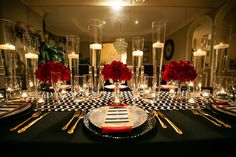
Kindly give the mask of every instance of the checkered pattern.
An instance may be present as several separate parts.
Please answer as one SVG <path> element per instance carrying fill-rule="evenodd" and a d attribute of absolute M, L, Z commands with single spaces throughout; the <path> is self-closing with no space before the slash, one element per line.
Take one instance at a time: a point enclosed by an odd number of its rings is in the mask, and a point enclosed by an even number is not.
<path fill-rule="evenodd" d="M 52 94 L 53 93 L 46 92 L 48 93 L 43 93 L 43 95 L 46 100 L 46 102 L 41 104 L 37 103 L 36 102 L 36 106 L 35 110 L 40 110 L 45 111 L 43 110 L 52 111 L 67 111 L 78 110 L 82 109 L 85 110 L 89 110 L 103 106 L 112 103 L 112 94 L 115 92 L 111 92 L 103 91 L 100 98 L 93 98 L 91 97 L 85 101 L 81 102 L 75 102 L 72 97 L 72 93 L 71 92 L 65 93 L 60 100 L 56 101 L 52 99 L 51 100 Z M 198 98 L 196 103 L 194 105 L 190 104 L 183 100 L 177 100 L 173 98 L 170 97 L 168 92 L 161 92 L 160 95 L 159 100 L 153 103 L 151 103 L 145 100 L 141 99 L 138 100 L 134 102 L 132 99 L 133 98 L 132 93 L 131 91 L 123 91 L 120 93 L 122 98 L 122 103 L 125 103 L 131 105 L 136 105 L 140 107 L 149 111 L 154 110 L 152 109 L 159 110 L 179 110 L 196 109 L 205 108 L 208 103 L 212 102 L 212 100 L 210 99 L 202 99 Z"/>

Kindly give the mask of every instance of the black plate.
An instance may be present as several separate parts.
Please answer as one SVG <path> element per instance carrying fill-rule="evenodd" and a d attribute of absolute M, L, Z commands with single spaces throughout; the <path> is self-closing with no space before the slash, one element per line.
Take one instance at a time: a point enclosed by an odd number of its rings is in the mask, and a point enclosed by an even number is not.
<path fill-rule="evenodd" d="M 89 120 L 89 116 L 90 112 L 84 117 L 84 124 L 87 129 L 93 133 L 97 135 L 105 138 L 118 139 L 130 139 L 138 137 L 145 134 L 154 128 L 156 124 L 156 118 L 152 116 L 149 115 L 147 121 L 141 126 L 132 130 L 131 132 L 125 133 L 116 133 L 106 134 L 102 133 L 100 128 L 98 128 L 92 124 L 91 124 Z"/>

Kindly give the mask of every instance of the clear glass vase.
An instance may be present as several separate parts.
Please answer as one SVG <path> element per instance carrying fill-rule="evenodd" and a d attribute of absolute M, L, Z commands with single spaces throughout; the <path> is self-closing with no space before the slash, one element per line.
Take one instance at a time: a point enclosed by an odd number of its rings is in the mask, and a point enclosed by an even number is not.
<path fill-rule="evenodd" d="M 118 104 L 122 103 L 121 102 L 120 91 L 120 87 L 119 89 L 120 82 L 116 81 L 118 82 L 114 82 L 115 88 L 114 89 L 113 102 L 113 103 Z"/>

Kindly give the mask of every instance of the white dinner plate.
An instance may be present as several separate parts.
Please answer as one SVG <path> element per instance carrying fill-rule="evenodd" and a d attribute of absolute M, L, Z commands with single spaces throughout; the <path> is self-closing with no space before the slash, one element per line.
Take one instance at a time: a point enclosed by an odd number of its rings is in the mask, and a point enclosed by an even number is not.
<path fill-rule="evenodd" d="M 139 127 L 140 126 L 147 121 L 148 117 L 148 114 L 142 109 L 136 106 L 128 106 L 128 111 L 129 109 L 130 114 L 129 116 L 132 127 L 133 128 Z M 99 128 L 101 128 L 105 118 L 107 110 L 109 106 L 103 106 L 105 107 L 100 107 L 95 109 L 90 112 L 89 119 L 91 123 L 95 126 Z"/>
<path fill-rule="evenodd" d="M 105 85 L 104 88 L 111 89 L 115 89 L 115 85 L 113 84 L 109 85 Z M 119 88 L 122 89 L 127 88 L 129 86 L 123 85 L 119 85 Z"/>

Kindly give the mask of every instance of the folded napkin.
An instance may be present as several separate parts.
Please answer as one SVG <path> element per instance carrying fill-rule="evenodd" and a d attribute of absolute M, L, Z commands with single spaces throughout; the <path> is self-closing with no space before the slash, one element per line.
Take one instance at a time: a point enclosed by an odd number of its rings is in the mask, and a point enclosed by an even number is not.
<path fill-rule="evenodd" d="M 127 132 L 128 132 L 132 131 L 132 127 L 129 115 L 130 115 L 128 105 L 126 104 L 109 104 L 108 107 L 104 121 L 101 128 L 103 133 L 107 134 L 110 133 Z"/>
<path fill-rule="evenodd" d="M 222 101 L 215 101 L 211 103 L 214 105 L 231 105 L 229 103 Z"/>

